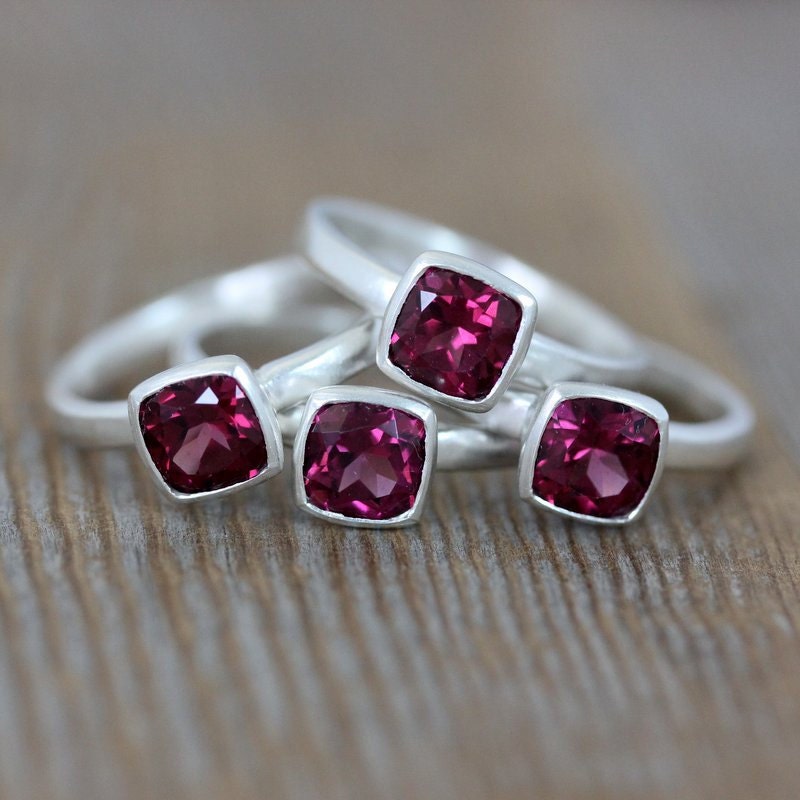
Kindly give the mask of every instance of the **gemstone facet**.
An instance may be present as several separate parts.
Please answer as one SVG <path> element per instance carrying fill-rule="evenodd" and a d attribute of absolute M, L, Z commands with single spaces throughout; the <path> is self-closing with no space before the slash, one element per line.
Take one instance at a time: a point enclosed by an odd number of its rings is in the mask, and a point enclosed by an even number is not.
<path fill-rule="evenodd" d="M 622 403 L 602 398 L 579 397 L 561 401 L 546 424 L 536 456 L 532 480 L 533 494 L 551 505 L 572 512 L 604 519 L 624 518 L 638 508 L 647 493 L 657 469 L 661 439 L 658 421 L 642 411 Z"/>
<path fill-rule="evenodd" d="M 474 401 L 485 399 L 497 383 L 512 353 L 522 323 L 522 308 L 516 300 L 478 279 L 443 267 L 431 266 L 423 272 L 408 293 L 400 309 L 390 340 L 388 357 L 390 362 L 415 381 L 449 396 Z"/>
<path fill-rule="evenodd" d="M 390 520 L 410 511 L 416 503 L 421 485 L 426 453 L 426 435 L 424 422 L 414 415 L 402 410 L 378 404 L 361 402 L 334 402 L 321 406 L 313 418 L 306 436 L 302 475 L 306 498 L 316 508 L 353 518 L 369 520 Z"/>
<path fill-rule="evenodd" d="M 168 486 L 181 493 L 194 494 L 226 488 L 256 477 L 267 467 L 267 452 L 264 435 L 254 407 L 236 379 L 228 375 L 218 374 L 182 380 L 166 386 L 143 400 L 139 408 L 138 419 L 145 446 L 155 466 Z"/>

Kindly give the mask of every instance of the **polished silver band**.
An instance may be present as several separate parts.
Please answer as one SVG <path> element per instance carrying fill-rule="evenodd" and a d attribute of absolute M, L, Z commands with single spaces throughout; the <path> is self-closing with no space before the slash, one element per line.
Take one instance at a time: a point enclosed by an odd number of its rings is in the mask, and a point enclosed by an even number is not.
<path fill-rule="evenodd" d="M 285 311 L 291 309 L 293 324 L 298 333 L 304 329 L 322 335 L 353 322 L 359 316 L 354 308 L 316 280 L 302 257 L 288 256 L 256 264 L 191 284 L 144 306 L 99 329 L 83 340 L 60 360 L 46 386 L 45 395 L 59 431 L 78 443 L 96 446 L 118 446 L 132 443 L 127 404 L 124 400 L 97 400 L 92 397 L 108 389 L 134 369 L 171 349 L 184 333 L 200 324 L 221 327 L 254 319 L 269 320 L 286 331 Z M 341 381 L 349 367 L 344 354 L 338 353 L 340 360 L 328 360 L 333 370 L 325 376 L 323 383 Z M 279 380 L 274 391 L 284 392 Z"/>
<path fill-rule="evenodd" d="M 679 397 L 683 405 L 701 420 L 696 422 L 670 421 L 670 448 L 667 455 L 667 467 L 686 469 L 726 469 L 740 462 L 750 449 L 755 430 L 756 416 L 753 407 L 746 397 L 729 381 L 700 362 L 671 347 L 648 339 L 644 344 L 652 354 L 652 361 L 644 380 L 649 392 Z"/>
<path fill-rule="evenodd" d="M 285 333 L 302 329 L 322 338 L 286 356 L 271 361 L 255 371 L 254 375 L 275 412 L 305 401 L 313 390 L 345 381 L 372 365 L 378 322 L 372 318 L 359 318 L 360 313 L 314 277 L 303 257 L 289 256 L 247 267 L 193 283 L 136 310 L 93 332 L 60 360 L 46 386 L 46 398 L 59 431 L 78 444 L 100 447 L 130 446 L 134 441 L 127 400 L 97 400 L 92 397 L 156 356 L 166 353 L 173 364 L 195 363 L 209 358 L 203 342 L 208 335 L 234 327 L 250 326 Z M 513 461 L 513 450 L 505 439 L 477 428 L 440 429 L 437 466 L 444 469 L 471 469 L 505 465 Z M 293 442 L 302 412 L 301 408 L 279 414 L 281 431 L 286 442 Z"/>
<path fill-rule="evenodd" d="M 728 467 L 742 456 L 752 434 L 754 420 L 751 406 L 733 386 L 711 370 L 663 345 L 642 343 L 642 350 L 658 364 L 639 374 L 642 381 L 657 392 L 680 393 L 685 405 L 707 421 L 669 424 L 666 410 L 658 402 L 638 393 L 594 383 L 557 382 L 542 392 L 537 381 L 518 378 L 515 392 L 505 395 L 498 408 L 483 417 L 461 415 L 471 423 L 438 427 L 434 411 L 419 400 L 381 389 L 337 385 L 367 368 L 372 362 L 379 323 L 371 317 L 362 318 L 314 280 L 303 259 L 289 256 L 193 284 L 105 326 L 71 350 L 57 367 L 47 387 L 47 398 L 61 431 L 84 444 L 107 446 L 134 443 L 165 492 L 181 502 L 226 494 L 270 477 L 283 469 L 282 437 L 303 444 L 310 413 L 323 401 L 381 403 L 409 411 L 425 421 L 430 446 L 420 498 L 426 493 L 433 466 L 452 469 L 483 468 L 519 462 L 521 495 L 530 500 L 529 478 L 539 437 L 555 399 L 566 397 L 603 397 L 638 407 L 659 423 L 663 445 L 652 489 L 663 466 L 694 467 Z M 252 403 L 265 439 L 268 466 L 253 478 L 212 490 L 187 493 L 169 485 L 148 453 L 138 415 L 146 400 L 185 381 L 215 375 L 231 375 Z M 298 329 L 297 321 L 318 336 L 347 322 L 347 329 L 268 363 L 254 372 L 238 356 L 207 356 L 205 340 L 209 335 L 232 327 L 257 326 L 285 334 Z M 155 355 L 167 350 L 173 361 L 181 363 L 139 384 L 130 394 L 128 402 L 91 399 L 93 395 Z M 421 502 L 399 518 L 386 521 L 339 519 L 301 499 L 302 487 L 296 482 L 299 503 L 313 514 L 349 524 L 407 524 L 419 518 Z M 308 400 L 304 413 L 296 408 L 279 418 L 277 412 Z M 632 520 L 640 507 L 626 517 L 610 520 L 613 525 Z"/>
<path fill-rule="evenodd" d="M 283 409 L 278 415 L 282 435 L 286 445 L 293 445 L 305 410 L 301 404 L 315 389 L 332 386 L 357 375 L 372 365 L 379 321 L 368 318 L 296 352 L 269 362 L 256 370 L 256 376 L 275 409 Z M 515 442 L 473 425 L 457 423 L 441 422 L 438 427 L 437 470 L 471 470 L 512 466 L 516 461 L 519 447 Z M 253 327 L 260 330 L 266 322 L 269 312 L 259 319 L 260 310 L 247 308 L 246 321 L 217 319 L 184 327 L 171 346 L 171 358 L 175 364 L 200 361 L 216 356 L 208 347 L 206 340 L 226 330 Z M 246 301 L 248 305 L 254 301 L 252 296 Z"/>
<path fill-rule="evenodd" d="M 642 338 L 642 346 L 652 355 L 652 363 L 641 379 L 642 388 L 660 398 L 672 398 L 697 421 L 669 420 L 669 443 L 666 449 L 665 464 L 668 468 L 687 469 L 727 469 L 740 462 L 751 446 L 756 420 L 752 405 L 730 381 L 695 359 L 667 345 Z M 542 394 L 521 382 L 514 391 L 507 394 L 495 409 L 480 418 L 480 425 L 486 429 L 517 440 L 523 436 L 537 410 L 537 399 Z M 586 384 L 586 393 L 591 395 L 592 385 Z"/>
<path fill-rule="evenodd" d="M 538 304 L 538 325 L 545 333 L 535 332 L 517 375 L 541 388 L 560 380 L 583 380 L 629 384 L 638 380 L 648 364 L 647 354 L 632 331 L 613 316 L 582 295 L 501 250 L 445 227 L 402 212 L 370 203 L 346 198 L 333 197 L 314 200 L 307 208 L 302 236 L 303 245 L 311 262 L 331 285 L 372 314 L 383 317 L 394 296 L 403 274 L 424 251 L 442 251 L 472 260 L 515 282 L 533 294 Z"/>
<path fill-rule="evenodd" d="M 657 362 L 643 377 L 646 387 L 658 396 L 679 397 L 681 406 L 700 420 L 695 422 L 670 422 L 668 412 L 660 402 L 638 392 L 596 383 L 558 382 L 541 393 L 521 382 L 485 415 L 461 415 L 469 424 L 438 427 L 436 466 L 440 469 L 463 469 L 518 465 L 519 496 L 528 501 L 571 518 L 594 524 L 626 524 L 637 518 L 648 502 L 665 467 L 690 468 L 727 468 L 742 458 L 752 438 L 755 419 L 751 405 L 731 383 L 693 359 L 669 347 L 652 342 L 642 342 Z M 582 397 L 608 400 L 641 410 L 657 423 L 661 434 L 657 466 L 641 503 L 620 517 L 601 518 L 554 507 L 537 496 L 530 486 L 541 438 L 549 418 L 562 400 Z M 302 478 L 303 443 L 310 419 L 323 402 L 355 400 L 372 403 L 384 391 L 360 386 L 335 386 L 313 392 L 303 411 L 298 407 L 280 417 L 285 441 L 294 438 L 295 492 L 299 505 L 311 513 L 330 519 L 331 515 L 316 508 L 306 498 Z M 362 323 L 334 337 L 350 351 L 360 351 L 362 362 L 352 366 L 366 366 L 374 329 Z M 263 367 L 258 373 L 265 386 L 284 375 L 303 372 L 305 358 L 303 351 Z M 186 330 L 175 357 L 208 358 L 204 338 L 215 331 L 207 326 Z M 421 418 L 430 419 L 430 408 L 415 400 L 394 394 L 392 402 L 398 407 L 414 411 Z M 336 354 L 325 355 L 323 342 L 317 355 L 324 363 Z M 424 491 L 431 476 L 428 471 Z M 333 521 L 346 523 L 334 515 Z"/>
<path fill-rule="evenodd" d="M 731 382 L 693 358 L 669 346 L 640 338 L 640 344 L 651 356 L 650 365 L 640 378 L 643 387 L 657 397 L 676 398 L 698 421 L 669 420 L 669 444 L 665 455 L 667 467 L 683 469 L 725 469 L 739 462 L 750 447 L 756 419 L 751 404 Z M 467 423 L 440 430 L 440 466 L 452 469 L 467 469 L 516 464 L 519 454 L 519 442 L 542 393 L 537 386 L 518 381 L 514 391 L 508 393 L 493 410 L 484 415 L 461 417 Z M 376 326 L 363 319 L 359 324 L 293 354 L 269 363 L 256 372 L 277 408 L 285 408 L 303 399 L 314 389 L 336 382 L 332 371 L 346 353 L 351 360 L 342 374 L 351 377 L 369 366 Z M 178 363 L 209 357 L 205 339 L 231 325 L 227 320 L 186 326 L 173 345 L 173 358 Z M 281 416 L 281 427 L 287 440 L 295 436 L 300 417 L 299 410 Z M 250 324 L 260 325 L 256 309 L 247 308 L 253 301 L 252 294 L 243 307 Z M 487 437 L 487 432 L 499 434 Z"/>

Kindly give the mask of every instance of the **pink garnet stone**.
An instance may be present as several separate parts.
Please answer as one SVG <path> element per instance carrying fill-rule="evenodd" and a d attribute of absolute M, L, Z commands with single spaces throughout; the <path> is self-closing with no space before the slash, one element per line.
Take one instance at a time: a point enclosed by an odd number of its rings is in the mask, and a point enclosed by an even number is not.
<path fill-rule="evenodd" d="M 228 375 L 211 375 L 173 383 L 144 399 L 139 410 L 139 422 L 146 448 L 159 472 L 170 487 L 179 492 L 188 494 L 206 492 L 232 486 L 257 476 L 267 465 L 267 452 L 263 433 L 253 406 L 237 381 Z"/>
<path fill-rule="evenodd" d="M 425 459 L 425 426 L 419 418 L 402 410 L 365 402 L 340 402 L 324 405 L 315 414 L 306 438 L 303 471 L 304 486 L 308 502 L 320 509 L 357 519 L 388 520 L 399 516 L 414 507 L 420 487 Z"/>
<path fill-rule="evenodd" d="M 521 324 L 522 310 L 518 302 L 479 280 L 442 267 L 430 267 L 423 273 L 408 293 L 397 318 L 389 346 L 389 360 L 415 381 L 450 396 L 471 400 L 482 400 L 492 391 L 510 357 Z"/>
<path fill-rule="evenodd" d="M 558 405 L 547 424 L 541 440 L 535 464 L 532 484 L 534 494 L 556 507 L 594 517 L 609 519 L 625 517 L 640 505 L 653 479 L 657 465 L 661 438 L 657 422 L 650 416 L 625 404 L 600 398 L 582 397 L 565 400 Z"/>

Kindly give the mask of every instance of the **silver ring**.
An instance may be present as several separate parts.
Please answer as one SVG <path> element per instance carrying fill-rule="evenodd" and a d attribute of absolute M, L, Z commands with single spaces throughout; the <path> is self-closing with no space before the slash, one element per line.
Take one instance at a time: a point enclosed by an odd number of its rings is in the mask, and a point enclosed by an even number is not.
<path fill-rule="evenodd" d="M 220 356 L 173 367 L 137 385 L 126 400 L 96 400 L 91 397 L 140 364 L 170 348 L 183 333 L 201 320 L 203 325 L 220 325 L 270 314 L 279 322 L 288 304 L 304 320 L 306 328 L 353 321 L 355 314 L 311 275 L 303 258 L 288 257 L 255 265 L 192 284 L 104 326 L 75 347 L 58 364 L 46 388 L 46 397 L 60 431 L 83 445 L 112 446 L 135 444 L 158 484 L 172 499 L 187 501 L 225 494 L 267 479 L 283 468 L 283 449 L 275 409 L 303 400 L 312 388 L 345 379 L 364 368 L 369 359 L 375 322 L 369 318 L 355 324 L 347 334 L 303 349 L 297 370 L 280 376 L 258 376 L 237 356 Z M 154 453 L 163 443 L 147 437 L 145 414 L 161 415 L 180 417 L 178 392 L 195 393 L 192 404 L 226 408 L 231 452 L 237 447 L 241 455 L 235 468 L 221 466 L 216 475 L 198 477 L 198 471 L 182 470 L 173 457 L 162 452 L 158 465 Z M 199 447 L 214 447 L 216 442 L 196 440 L 178 447 L 181 459 L 199 459 Z M 190 434 L 197 437 L 223 435 L 201 421 Z"/>
<path fill-rule="evenodd" d="M 254 318 L 261 320 L 270 315 L 277 321 L 288 306 L 306 318 L 302 321 L 313 330 L 319 330 L 318 325 L 341 327 L 357 318 L 355 309 L 346 305 L 339 296 L 319 283 L 309 271 L 307 261 L 300 256 L 289 256 L 252 265 L 196 282 L 150 303 L 104 326 L 85 338 L 59 361 L 46 385 L 45 395 L 59 431 L 78 443 L 96 446 L 114 446 L 130 444 L 131 440 L 126 401 L 99 401 L 91 398 L 126 376 L 130 371 L 169 350 L 185 331 L 199 324 L 222 325 Z"/>
<path fill-rule="evenodd" d="M 358 324 L 285 357 L 268 362 L 256 371 L 260 383 L 273 400 L 273 405 L 280 409 L 278 418 L 285 445 L 292 446 L 301 430 L 302 416 L 309 402 L 304 403 L 317 388 L 327 391 L 342 388 L 349 397 L 350 390 L 362 387 L 338 387 L 332 377 L 331 366 L 341 360 L 341 352 L 359 353 L 359 360 L 353 359 L 342 373 L 354 377 L 372 365 L 378 322 L 361 320 Z M 518 445 L 506 436 L 499 436 L 478 426 L 463 423 L 470 418 L 460 417 L 438 424 L 437 470 L 453 471 L 507 467 L 515 464 L 518 454 Z M 175 365 L 216 357 L 209 350 L 205 340 L 209 337 L 233 329 L 253 328 L 260 329 L 263 323 L 257 319 L 258 310 L 248 315 L 246 321 L 199 323 L 185 328 L 171 346 L 171 358 Z M 367 394 L 379 390 L 372 387 L 363 387 L 365 393 L 361 400 L 365 402 Z"/>
<path fill-rule="evenodd" d="M 542 388 L 562 380 L 586 380 L 627 385 L 638 380 L 648 365 L 648 355 L 629 328 L 580 294 L 504 252 L 452 230 L 393 209 L 346 198 L 320 198 L 308 205 L 301 237 L 309 259 L 329 283 L 366 310 L 384 320 L 377 348 L 377 366 L 394 380 L 429 399 L 466 411 L 485 412 L 499 400 L 515 375 Z M 558 338 L 532 331 L 538 316 L 543 328 Z"/>
<path fill-rule="evenodd" d="M 642 345 L 653 355 L 653 363 L 643 378 L 645 385 L 658 396 L 679 395 L 683 402 L 702 422 L 670 421 L 663 404 L 641 393 L 594 383 L 558 382 L 543 393 L 521 381 L 485 416 L 464 415 L 471 425 L 439 426 L 437 469 L 474 469 L 518 464 L 520 497 L 539 506 L 585 522 L 620 525 L 634 521 L 647 504 L 664 468 L 727 468 L 740 461 L 751 441 L 755 418 L 750 404 L 732 384 L 695 360 L 665 345 L 644 341 Z M 597 451 L 598 462 L 588 468 L 577 458 L 565 480 L 565 492 L 588 504 L 590 491 L 596 491 L 595 513 L 580 513 L 543 497 L 534 490 L 534 478 L 549 423 L 563 402 L 578 403 L 586 401 L 597 407 L 607 402 L 616 416 L 617 429 L 622 421 L 619 450 Z M 313 514 L 344 524 L 378 525 L 323 511 L 310 500 L 306 485 L 308 436 L 315 414 L 327 404 L 378 403 L 414 413 L 418 418 L 435 420 L 425 404 L 397 394 L 362 386 L 335 386 L 313 391 L 303 410 L 296 406 L 280 418 L 285 441 L 294 440 L 295 496 L 299 506 Z M 175 356 L 208 357 L 204 339 L 214 330 L 199 326 L 186 331 Z M 270 374 L 276 378 L 297 371 L 301 353 L 266 365 L 259 373 L 263 381 Z M 625 424 L 651 430 L 652 441 L 626 442 Z M 580 483 L 593 468 L 596 485 L 584 486 L 585 497 L 579 498 Z M 417 513 L 385 523 L 394 525 L 415 520 Z M 355 330 L 339 334 L 344 337 L 365 336 Z M 369 345 L 365 342 L 363 367 L 367 364 Z M 637 446 L 641 463 L 638 470 L 634 458 Z M 429 477 L 425 477 L 421 494 L 427 490 Z M 624 477 L 629 485 L 613 485 Z M 610 497 L 603 498 L 604 482 Z M 428 431 L 429 442 L 437 439 Z M 582 433 L 591 438 L 591 430 Z"/>
<path fill-rule="evenodd" d="M 700 421 L 671 421 L 663 404 L 643 393 L 599 384 L 579 382 L 558 382 L 534 399 L 529 394 L 509 393 L 496 408 L 480 419 L 485 429 L 522 440 L 518 472 L 519 494 L 524 500 L 571 518 L 594 523 L 620 525 L 636 520 L 648 503 L 665 467 L 684 469 L 728 469 L 740 461 L 749 449 L 756 424 L 754 410 L 743 394 L 720 375 L 690 357 L 670 347 L 651 341 L 642 341 L 653 357 L 653 365 L 643 377 L 644 385 L 659 396 L 677 397 Z"/>
<path fill-rule="evenodd" d="M 713 371 L 661 344 L 641 344 L 654 363 L 639 378 L 658 392 L 676 389 L 693 410 L 710 421 L 671 424 L 662 404 L 643 394 L 586 382 L 558 382 L 536 397 L 518 392 L 507 394 L 497 409 L 479 418 L 466 415 L 475 424 L 438 429 L 434 410 L 422 401 L 382 389 L 335 385 L 365 369 L 372 361 L 379 324 L 370 317 L 353 323 L 354 314 L 312 279 L 301 258 L 286 257 L 193 284 L 103 327 L 66 355 L 47 386 L 47 398 L 62 431 L 83 443 L 101 445 L 135 444 L 156 482 L 170 497 L 183 502 L 227 494 L 271 477 L 283 468 L 282 437 L 294 437 L 295 493 L 298 504 L 310 513 L 341 524 L 378 527 L 410 524 L 419 518 L 434 467 L 457 469 L 496 466 L 519 460 L 519 487 L 522 498 L 566 516 L 594 523 L 623 524 L 636 519 L 648 501 L 664 467 L 728 467 L 742 456 L 753 432 L 754 418 L 750 405 L 736 389 Z M 203 339 L 210 333 L 240 324 L 262 326 L 275 319 L 285 329 L 286 307 L 313 327 L 348 322 L 351 327 L 253 371 L 238 356 L 206 356 Z M 167 348 L 174 359 L 199 358 L 164 371 L 134 387 L 127 401 L 95 401 L 89 396 L 148 357 Z M 202 416 L 189 425 L 181 398 L 189 396 L 189 406 L 226 407 L 226 433 Z M 218 446 L 235 453 L 234 466 L 191 471 L 200 454 Z M 356 498 L 341 493 L 342 482 L 359 482 L 367 491 Z M 279 424 L 278 411 L 306 400 L 305 409 L 286 415 Z M 538 384 L 518 380 L 517 387 L 538 393 Z M 577 441 L 590 443 L 578 453 L 566 451 Z M 374 448 L 372 433 L 389 442 Z"/>
<path fill-rule="evenodd" d="M 134 445 L 161 491 L 180 503 L 227 495 L 266 480 L 283 469 L 283 440 L 277 412 L 310 398 L 306 410 L 324 396 L 326 404 L 356 402 L 381 406 L 390 415 L 408 414 L 424 426 L 425 457 L 408 498 L 409 508 L 368 521 L 321 511 L 309 503 L 308 511 L 345 524 L 378 526 L 411 524 L 419 518 L 434 465 L 449 468 L 485 465 L 505 459 L 508 446 L 501 438 L 479 430 L 442 431 L 440 457 L 435 412 L 426 404 L 391 391 L 334 386 L 320 393 L 313 390 L 346 380 L 371 365 L 378 323 L 371 316 L 353 323 L 353 309 L 333 306 L 338 300 L 307 271 L 301 258 L 290 257 L 245 268 L 191 285 L 103 327 L 75 347 L 61 360 L 46 388 L 46 397 L 61 432 L 81 443 L 102 446 Z M 348 329 L 253 370 L 239 357 L 230 355 L 208 356 L 200 349 L 203 335 L 234 325 L 276 322 L 286 328 L 286 309 L 308 326 L 349 321 Z M 172 367 L 136 385 L 126 401 L 94 400 L 89 396 L 151 356 L 168 349 L 173 359 L 200 355 L 200 359 Z M 214 447 L 225 452 L 221 466 L 201 468 L 202 458 Z M 202 415 L 190 423 L 186 415 L 200 407 L 211 409 L 213 421 Z M 287 435 L 294 436 L 300 416 L 286 416 Z M 164 443 L 174 433 L 174 447 Z"/>

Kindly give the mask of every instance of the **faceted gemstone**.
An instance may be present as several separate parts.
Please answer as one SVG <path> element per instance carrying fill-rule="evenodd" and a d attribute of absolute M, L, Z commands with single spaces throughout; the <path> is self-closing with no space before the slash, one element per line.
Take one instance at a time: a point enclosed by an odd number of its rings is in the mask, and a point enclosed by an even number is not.
<path fill-rule="evenodd" d="M 583 397 L 565 400 L 558 405 L 547 424 L 538 449 L 532 483 L 534 494 L 557 507 L 582 514 L 607 519 L 624 517 L 638 507 L 652 482 L 657 464 L 661 438 L 657 422 L 650 416 L 625 404 L 600 398 Z"/>
<path fill-rule="evenodd" d="M 407 295 L 396 321 L 389 348 L 389 360 L 414 380 L 447 395 L 468 400 L 481 400 L 491 392 L 511 355 L 522 319 L 522 309 L 517 301 L 479 280 L 442 267 L 430 267 L 420 277 Z"/>
<path fill-rule="evenodd" d="M 190 494 L 215 490 L 234 485 L 255 477 L 267 467 L 267 452 L 263 432 L 252 404 L 236 380 L 228 375 L 211 375 L 177 382 L 167 386 L 145 399 L 139 408 L 139 422 L 146 448 L 156 467 L 168 485 L 179 492 Z"/>
<path fill-rule="evenodd" d="M 306 439 L 303 470 L 303 477 L 306 495 L 310 503 L 318 508 L 353 518 L 372 520 L 392 519 L 410 510 L 416 502 L 421 482 L 425 458 L 425 428 L 421 419 L 405 411 L 376 404 L 360 402 L 340 402 L 323 405 L 314 416 Z"/>

